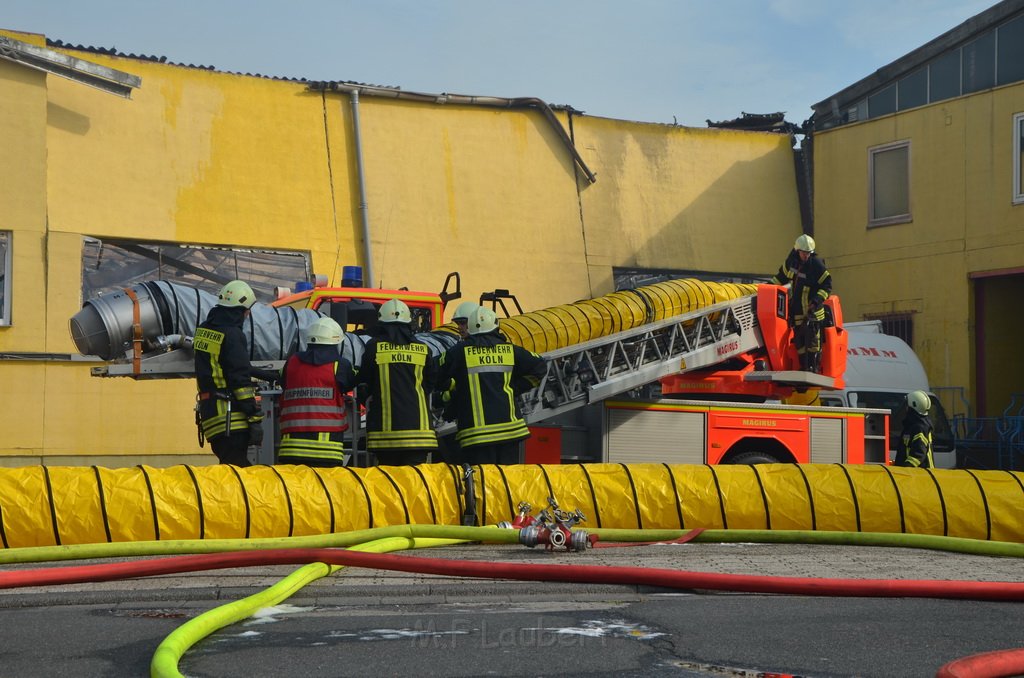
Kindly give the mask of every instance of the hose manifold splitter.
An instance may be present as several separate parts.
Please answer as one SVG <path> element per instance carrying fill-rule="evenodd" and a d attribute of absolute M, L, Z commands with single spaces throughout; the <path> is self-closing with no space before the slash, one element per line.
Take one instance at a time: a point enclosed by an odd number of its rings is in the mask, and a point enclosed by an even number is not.
<path fill-rule="evenodd" d="M 596 542 L 597 537 L 589 535 L 585 530 L 572 530 L 574 525 L 585 521 L 585 516 L 579 508 L 572 512 L 561 511 L 553 497 L 548 497 L 549 506 L 535 517 L 530 514 L 532 507 L 528 502 L 520 502 L 516 518 L 512 522 L 502 521 L 497 527 L 519 530 L 521 543 L 531 548 L 542 543 L 548 551 L 558 548 L 564 548 L 569 551 L 584 551 Z"/>

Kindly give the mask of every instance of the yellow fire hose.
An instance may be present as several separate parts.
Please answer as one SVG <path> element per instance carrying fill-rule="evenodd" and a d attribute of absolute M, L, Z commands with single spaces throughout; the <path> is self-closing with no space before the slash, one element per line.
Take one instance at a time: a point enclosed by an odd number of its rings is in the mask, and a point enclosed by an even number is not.
<path fill-rule="evenodd" d="M 592 464 L 584 465 L 474 466 L 474 496 L 478 525 L 513 519 L 520 501 L 542 509 L 553 496 L 563 509 L 583 511 L 587 528 L 654 529 L 752 529 L 903 533 L 1024 543 L 1024 474 L 1017 472 L 894 468 L 878 465 L 794 465 L 722 466 L 641 464 Z M 0 469 L 0 538 L 5 548 L 96 543 L 204 539 L 252 539 L 324 534 L 406 524 L 459 525 L 466 505 L 461 468 L 441 464 L 408 467 L 315 469 L 299 466 L 129 468 L 39 467 Z"/>

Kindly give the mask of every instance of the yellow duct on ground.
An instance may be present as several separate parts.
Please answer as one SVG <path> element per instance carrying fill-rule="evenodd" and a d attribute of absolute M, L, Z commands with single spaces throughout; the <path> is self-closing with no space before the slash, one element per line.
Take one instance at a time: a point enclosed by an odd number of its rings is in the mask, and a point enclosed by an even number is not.
<path fill-rule="evenodd" d="M 762 529 L 908 533 L 1024 543 L 1024 474 L 1004 471 L 932 470 L 847 465 L 783 464 L 748 466 L 586 464 L 582 465 L 477 466 L 473 475 L 476 522 L 484 526 L 513 518 L 520 502 L 531 503 L 535 514 L 553 497 L 564 511 L 582 510 L 586 517 L 583 527 L 631 529 Z M 0 468 L 0 536 L 4 548 L 154 540 L 227 539 L 311 535 L 407 524 L 460 525 L 466 505 L 462 469 L 440 463 L 410 467 L 314 469 L 298 466 L 129 468 L 63 467 Z"/>
<path fill-rule="evenodd" d="M 511 342 L 539 354 L 598 338 L 708 306 L 756 293 L 756 285 L 746 284 L 705 282 L 695 279 L 679 279 L 615 292 L 599 297 L 531 312 L 499 320 L 500 328 Z"/>

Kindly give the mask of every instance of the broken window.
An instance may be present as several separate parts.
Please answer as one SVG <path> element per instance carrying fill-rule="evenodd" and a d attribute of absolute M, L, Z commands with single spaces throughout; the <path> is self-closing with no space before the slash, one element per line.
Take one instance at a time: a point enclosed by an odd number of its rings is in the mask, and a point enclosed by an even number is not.
<path fill-rule="evenodd" d="M 159 243 L 121 239 L 99 239 L 86 236 L 83 248 L 82 271 L 82 291 L 84 300 L 146 281 L 159 280 L 195 287 L 216 294 L 225 283 L 235 279 L 245 280 L 253 288 L 259 301 L 270 302 L 276 298 L 275 291 L 277 287 L 293 288 L 297 282 L 308 282 L 311 278 L 310 254 L 303 252 L 203 246 L 175 243 Z"/>

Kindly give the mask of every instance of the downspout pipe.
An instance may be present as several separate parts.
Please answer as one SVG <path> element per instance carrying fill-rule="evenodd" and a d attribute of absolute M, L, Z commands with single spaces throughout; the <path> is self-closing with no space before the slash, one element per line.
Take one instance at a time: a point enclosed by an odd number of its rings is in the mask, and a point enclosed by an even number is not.
<path fill-rule="evenodd" d="M 376 283 L 373 264 L 368 205 L 366 194 L 366 180 L 362 149 L 359 104 L 359 88 L 354 88 L 349 91 L 352 113 L 354 142 L 359 190 L 359 207 L 364 248 L 364 260 L 365 274 L 364 278 L 372 288 Z"/>
<path fill-rule="evenodd" d="M 311 82 L 308 87 L 313 91 L 321 91 L 360 92 L 365 95 L 376 96 L 426 103 L 467 105 L 500 108 L 532 108 L 538 110 L 545 118 L 568 151 L 576 164 L 591 184 L 596 183 L 596 174 L 591 171 L 577 151 L 570 137 L 548 104 L 539 98 L 531 97 L 506 98 L 500 97 L 451 94 L 445 93 L 437 94 L 406 91 L 392 88 L 352 84 L 343 82 L 320 82 Z"/>

